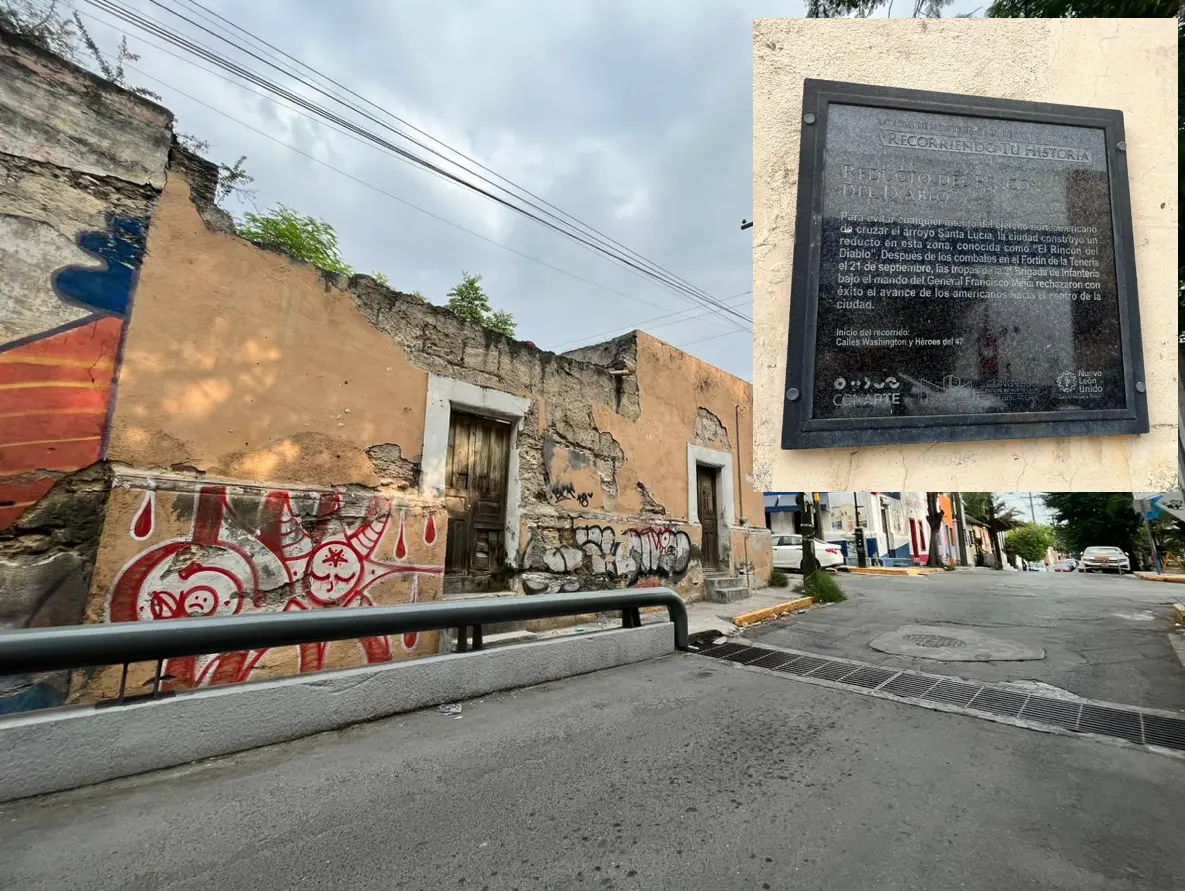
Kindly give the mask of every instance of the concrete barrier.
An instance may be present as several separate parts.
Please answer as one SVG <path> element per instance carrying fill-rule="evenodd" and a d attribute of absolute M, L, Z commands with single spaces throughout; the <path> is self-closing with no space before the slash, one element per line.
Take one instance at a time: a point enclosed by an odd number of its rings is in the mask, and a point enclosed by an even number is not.
<path fill-rule="evenodd" d="M 116 706 L 71 708 L 0 718 L 0 802 L 60 791 L 286 741 L 398 713 L 651 659 L 674 652 L 674 625 L 668 622 L 629 628 L 349 670 L 206 690 L 170 698 Z"/>

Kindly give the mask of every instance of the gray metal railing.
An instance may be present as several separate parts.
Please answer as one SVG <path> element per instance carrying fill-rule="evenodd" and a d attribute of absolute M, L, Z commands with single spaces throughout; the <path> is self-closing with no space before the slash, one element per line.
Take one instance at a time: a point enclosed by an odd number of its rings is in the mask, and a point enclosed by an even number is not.
<path fill-rule="evenodd" d="M 83 625 L 10 631 L 0 634 L 0 675 L 38 673 L 118 664 L 127 664 L 157 661 L 157 688 L 164 659 L 338 640 L 457 628 L 459 650 L 468 649 L 467 629 L 473 629 L 473 649 L 482 649 L 482 625 L 603 612 L 622 612 L 623 628 L 641 626 L 640 607 L 664 606 L 674 627 L 675 645 L 679 650 L 688 650 L 688 622 L 686 606 L 676 592 L 668 588 L 634 589 L 415 603 L 397 606 L 263 614 L 230 617 Z"/>

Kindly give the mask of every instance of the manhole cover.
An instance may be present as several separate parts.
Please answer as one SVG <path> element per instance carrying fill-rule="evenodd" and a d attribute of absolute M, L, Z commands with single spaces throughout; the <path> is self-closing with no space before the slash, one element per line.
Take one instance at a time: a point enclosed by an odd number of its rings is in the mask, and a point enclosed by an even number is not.
<path fill-rule="evenodd" d="M 955 638 L 938 635 L 924 634 L 905 634 L 902 639 L 919 646 L 930 648 L 951 648 L 964 646 L 965 641 Z"/>

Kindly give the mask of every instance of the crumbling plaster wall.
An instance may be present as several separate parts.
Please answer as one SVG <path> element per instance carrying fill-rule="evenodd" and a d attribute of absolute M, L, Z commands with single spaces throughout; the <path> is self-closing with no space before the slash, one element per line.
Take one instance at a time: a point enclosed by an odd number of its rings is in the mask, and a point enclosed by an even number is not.
<path fill-rule="evenodd" d="M 171 139 L 171 113 L 155 104 L 121 90 L 6 33 L 0 32 L 0 629 L 72 624 L 82 619 L 96 558 L 111 474 L 101 461 L 126 319 L 132 303 L 147 230 L 164 175 Z M 0 678 L 0 713 L 57 704 L 67 692 L 65 674 Z"/>
<path fill-rule="evenodd" d="M 573 530 L 584 520 L 663 528 L 687 522 L 687 447 L 688 442 L 733 451 L 748 441 L 749 385 L 645 335 L 629 335 L 593 349 L 595 356 L 557 356 L 473 325 L 412 295 L 393 292 L 367 277 L 333 278 L 279 253 L 262 249 L 208 223 L 190 197 L 186 171 L 172 171 L 149 238 L 150 258 L 142 273 L 138 309 L 129 333 L 111 447 L 111 460 L 136 468 L 276 485 L 361 486 L 414 499 L 419 477 L 429 373 L 530 400 L 516 436 L 521 524 L 516 564 L 540 525 Z M 759 499 L 748 485 L 742 495 L 735 486 L 738 516 L 760 516 Z M 736 405 L 742 405 L 742 430 L 735 432 Z"/>

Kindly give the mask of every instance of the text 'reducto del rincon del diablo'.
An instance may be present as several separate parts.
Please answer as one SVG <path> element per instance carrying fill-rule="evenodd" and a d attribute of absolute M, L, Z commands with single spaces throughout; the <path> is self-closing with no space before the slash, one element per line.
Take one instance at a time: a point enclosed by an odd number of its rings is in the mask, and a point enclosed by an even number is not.
<path fill-rule="evenodd" d="M 1126 395 L 1105 130 L 1082 127 L 832 103 L 828 111 L 811 415 L 820 419 L 1083 411 L 1125 408 Z"/>

